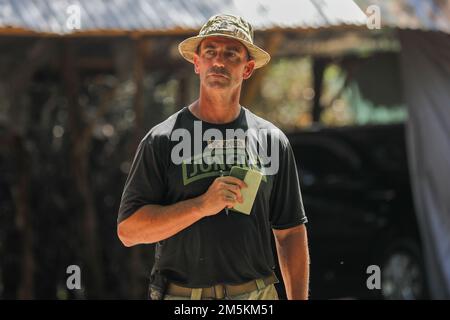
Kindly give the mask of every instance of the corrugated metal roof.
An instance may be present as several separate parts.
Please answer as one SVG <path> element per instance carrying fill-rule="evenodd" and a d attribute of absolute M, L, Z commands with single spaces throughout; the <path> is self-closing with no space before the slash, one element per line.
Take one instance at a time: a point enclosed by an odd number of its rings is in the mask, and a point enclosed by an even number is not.
<path fill-rule="evenodd" d="M 220 13 L 227 13 L 239 15 L 249 20 L 256 29 L 295 28 L 310 28 L 329 27 L 343 25 L 365 25 L 366 16 L 352 0 L 216 0 L 77 0 L 0 0 L 0 29 L 5 33 L 5 29 L 14 30 L 26 30 L 39 33 L 68 34 L 79 32 L 106 31 L 150 31 L 197 30 L 210 16 Z M 80 17 L 81 27 L 78 31 L 68 28 L 67 24 L 70 14 L 67 9 L 72 5 L 78 5 L 80 9 Z"/>
<path fill-rule="evenodd" d="M 369 5 L 377 5 L 380 9 L 381 22 L 382 26 L 394 27 L 404 29 L 415 29 L 436 31 L 440 31 L 450 33 L 450 0 L 397 0 L 393 1 L 379 0 L 354 0 L 365 12 Z"/>

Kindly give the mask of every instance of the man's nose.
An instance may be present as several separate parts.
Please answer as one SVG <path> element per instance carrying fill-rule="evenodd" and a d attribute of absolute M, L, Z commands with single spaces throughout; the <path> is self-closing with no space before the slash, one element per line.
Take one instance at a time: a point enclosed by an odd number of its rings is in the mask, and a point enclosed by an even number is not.
<path fill-rule="evenodd" d="M 224 54 L 220 52 L 218 52 L 214 58 L 213 63 L 214 66 L 222 66 L 223 68 L 224 64 L 224 60 L 225 62 L 224 55 Z"/>

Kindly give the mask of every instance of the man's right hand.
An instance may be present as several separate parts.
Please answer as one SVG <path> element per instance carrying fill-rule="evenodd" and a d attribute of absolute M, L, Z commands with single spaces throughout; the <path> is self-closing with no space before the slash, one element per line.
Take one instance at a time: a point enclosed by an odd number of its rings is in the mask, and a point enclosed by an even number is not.
<path fill-rule="evenodd" d="M 209 216 L 214 215 L 218 213 L 226 207 L 229 208 L 233 207 L 237 202 L 242 203 L 243 201 L 241 192 L 241 188 L 246 188 L 247 186 L 244 181 L 234 177 L 228 176 L 225 176 L 216 178 L 205 193 L 200 197 L 201 201 L 201 210 L 202 216 Z"/>
<path fill-rule="evenodd" d="M 196 222 L 203 217 L 217 214 L 226 207 L 231 208 L 238 202 L 242 202 L 241 188 L 248 187 L 243 181 L 234 177 L 226 176 L 216 178 L 205 193 L 197 197 L 191 199 L 183 200 L 173 204 L 164 206 L 160 205 L 150 204 L 142 206 L 129 217 L 118 224 L 118 235 L 125 246 L 132 246 L 140 244 L 154 243 L 166 239 L 170 237 Z"/>

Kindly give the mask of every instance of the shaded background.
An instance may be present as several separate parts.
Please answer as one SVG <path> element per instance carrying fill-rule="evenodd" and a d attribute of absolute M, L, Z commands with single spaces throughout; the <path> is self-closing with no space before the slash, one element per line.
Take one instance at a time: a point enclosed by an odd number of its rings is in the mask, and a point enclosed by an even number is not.
<path fill-rule="evenodd" d="M 124 248 L 116 236 L 116 218 L 122 190 L 137 144 L 151 127 L 197 98 L 198 80 L 191 65 L 178 55 L 177 46 L 181 40 L 198 32 L 198 28 L 213 14 L 228 12 L 244 15 L 255 27 L 255 41 L 272 55 L 270 66 L 257 71 L 244 85 L 241 103 L 289 133 L 326 127 L 361 126 L 376 124 L 404 123 L 415 100 L 404 92 L 406 70 L 419 60 L 405 60 L 403 46 L 409 45 L 408 53 L 416 50 L 417 37 L 434 37 L 434 42 L 423 46 L 437 50 L 448 40 L 450 14 L 448 1 L 398 1 L 388 4 L 377 1 L 323 1 L 315 0 L 293 1 L 212 1 L 162 1 L 140 0 L 88 1 L 0 0 L 0 299 L 44 299 L 145 298 L 149 273 L 152 265 L 153 245 Z M 381 6 L 382 29 L 367 29 L 365 12 L 370 3 Z M 74 263 L 82 269 L 82 290 L 68 290 L 66 268 Z M 67 25 L 71 15 L 67 10 L 73 3 L 80 7 L 81 29 L 70 30 Z M 443 92 L 449 83 L 448 56 L 441 56 Z M 448 252 L 442 249 L 437 261 L 441 265 Z M 422 80 L 426 83 L 435 74 L 426 74 Z M 443 284 L 450 282 L 441 269 Z M 438 240 L 446 242 L 444 231 Z M 445 205 L 440 212 L 450 214 Z M 444 293 L 448 288 L 434 290 Z"/>

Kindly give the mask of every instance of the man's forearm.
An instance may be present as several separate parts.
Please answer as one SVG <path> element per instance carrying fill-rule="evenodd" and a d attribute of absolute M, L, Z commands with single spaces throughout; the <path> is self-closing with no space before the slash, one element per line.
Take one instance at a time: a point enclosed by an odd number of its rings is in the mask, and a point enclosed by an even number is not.
<path fill-rule="evenodd" d="M 121 222 L 118 226 L 118 236 L 125 246 L 131 246 L 139 244 L 143 244 L 154 243 L 166 239 L 170 237 L 201 219 L 203 216 L 200 210 L 201 197 L 191 199 L 182 201 L 168 206 L 154 205 L 146 205 L 137 210 L 132 216 Z"/>
<path fill-rule="evenodd" d="M 307 237 L 306 232 L 306 228 L 301 232 L 296 232 L 289 235 L 283 239 L 276 238 L 276 243 L 280 267 L 284 282 L 288 300 L 304 300 L 308 299 L 309 281 L 309 254 Z"/>
<path fill-rule="evenodd" d="M 129 217 L 118 225 L 118 236 L 125 246 L 132 246 L 138 244 L 154 243 L 168 238 L 172 236 L 206 216 L 217 214 L 224 208 L 234 206 L 238 201 L 242 203 L 242 196 L 239 189 L 246 187 L 246 183 L 235 177 L 228 176 L 216 178 L 205 193 L 195 198 L 178 202 L 174 204 L 166 206 L 156 205 L 146 205 L 142 207 Z"/>

